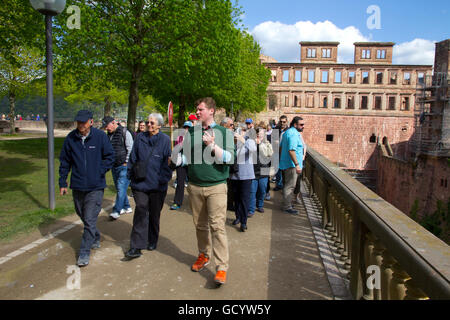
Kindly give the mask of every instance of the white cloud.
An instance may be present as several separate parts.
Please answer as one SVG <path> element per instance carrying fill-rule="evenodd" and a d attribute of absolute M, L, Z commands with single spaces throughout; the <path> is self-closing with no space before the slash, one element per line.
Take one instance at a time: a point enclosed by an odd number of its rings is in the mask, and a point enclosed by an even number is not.
<path fill-rule="evenodd" d="M 368 37 L 364 36 L 355 26 L 349 26 L 343 29 L 338 27 L 328 20 L 327 21 L 314 23 L 310 21 L 300 21 L 292 25 L 285 24 L 280 22 L 267 21 L 258 25 L 250 32 L 261 46 L 263 54 L 270 56 L 281 62 L 300 62 L 300 41 L 335 41 L 340 42 L 338 49 L 338 63 L 354 63 L 354 42 L 359 42 L 376 41 Z M 399 44 L 394 47 L 394 52 L 393 63 L 400 64 L 433 64 L 434 60 L 434 44 L 431 40 L 415 39 L 413 41 Z"/>
<path fill-rule="evenodd" d="M 434 65 L 435 46 L 435 42 L 433 41 L 422 39 L 414 39 L 413 41 L 409 42 L 402 43 L 394 46 L 393 59 L 393 63 L 398 64 L 405 64 L 428 65 Z"/>

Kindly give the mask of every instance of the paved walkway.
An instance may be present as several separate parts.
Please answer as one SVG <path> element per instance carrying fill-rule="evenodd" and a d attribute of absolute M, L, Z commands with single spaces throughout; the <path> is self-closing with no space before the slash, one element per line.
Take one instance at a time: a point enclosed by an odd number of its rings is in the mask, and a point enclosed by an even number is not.
<path fill-rule="evenodd" d="M 118 221 L 109 221 L 108 210 L 101 213 L 98 222 L 99 229 L 102 234 L 101 248 L 92 252 L 89 266 L 80 269 L 80 289 L 69 289 L 75 275 L 73 271 L 82 231 L 81 225 L 75 214 L 11 244 L 0 246 L 0 299 L 194 299 L 231 299 L 240 300 L 255 299 L 259 300 L 272 299 L 330 299 L 339 298 L 322 261 L 311 224 L 304 205 L 297 205 L 301 213 L 298 217 L 280 212 L 281 193 L 272 191 L 273 201 L 266 201 L 264 214 L 258 212 L 248 221 L 248 231 L 243 233 L 231 224 L 235 214 L 228 211 L 227 230 L 230 252 L 230 266 L 227 283 L 218 289 L 214 284 L 214 261 L 204 270 L 199 273 L 191 272 L 190 267 L 197 257 L 195 233 L 187 194 L 181 211 L 170 211 L 169 206 L 173 199 L 174 189 L 170 186 L 161 217 L 160 240 L 156 251 L 143 251 L 143 257 L 130 261 L 123 261 L 124 253 L 129 247 L 129 236 L 131 231 L 133 214 L 122 215 Z M 104 201 L 103 208 L 111 208 L 112 202 Z M 3 258 L 12 252 L 15 253 L 6 262 Z M 66 226 L 64 230 L 48 235 Z M 332 263 L 332 257 L 324 265 Z M 336 272 L 333 277 L 340 278 Z"/>

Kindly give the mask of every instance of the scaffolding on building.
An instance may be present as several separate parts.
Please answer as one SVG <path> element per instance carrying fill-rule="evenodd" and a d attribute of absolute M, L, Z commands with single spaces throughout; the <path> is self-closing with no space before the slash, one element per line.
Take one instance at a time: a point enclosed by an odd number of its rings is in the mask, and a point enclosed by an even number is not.
<path fill-rule="evenodd" d="M 428 75 L 418 81 L 416 86 L 415 109 L 414 115 L 415 117 L 415 131 L 411 140 L 410 149 L 414 158 L 422 154 L 438 156 L 450 156 L 450 93 L 449 89 L 450 77 L 450 73 L 439 72 L 432 75 Z"/>

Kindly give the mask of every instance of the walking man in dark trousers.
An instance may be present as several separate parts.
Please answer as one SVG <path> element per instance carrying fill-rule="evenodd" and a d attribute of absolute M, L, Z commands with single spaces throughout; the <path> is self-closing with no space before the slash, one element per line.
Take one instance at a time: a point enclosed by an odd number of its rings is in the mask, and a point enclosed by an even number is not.
<path fill-rule="evenodd" d="M 75 121 L 77 121 L 77 128 L 69 133 L 64 142 L 60 155 L 59 180 L 60 194 L 65 195 L 68 191 L 67 178 L 70 171 L 72 171 L 71 176 L 70 187 L 72 191 L 75 208 L 77 214 L 81 219 L 84 225 L 84 229 L 77 263 L 79 267 L 89 265 L 90 253 L 90 249 L 96 249 L 100 247 L 100 234 L 96 226 L 98 216 L 100 212 L 103 198 L 104 190 L 106 186 L 105 175 L 108 170 L 112 167 L 114 160 L 114 152 L 111 144 L 106 134 L 102 131 L 92 127 L 93 123 L 93 116 L 91 112 L 87 110 L 80 110 L 75 117 Z"/>

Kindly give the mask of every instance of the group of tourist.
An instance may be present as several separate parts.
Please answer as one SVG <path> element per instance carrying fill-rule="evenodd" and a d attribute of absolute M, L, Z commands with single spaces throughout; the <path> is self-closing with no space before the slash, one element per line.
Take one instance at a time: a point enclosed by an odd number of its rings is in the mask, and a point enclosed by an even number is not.
<path fill-rule="evenodd" d="M 143 249 L 155 250 L 158 243 L 160 216 L 173 171 L 177 172 L 177 184 L 172 210 L 178 210 L 183 202 L 186 179 L 190 205 L 197 237 L 198 257 L 191 267 L 194 272 L 200 271 L 214 258 L 216 266 L 215 283 L 219 285 L 225 283 L 229 263 L 228 242 L 225 228 L 227 209 L 234 210 L 236 216 L 232 225 L 240 224 L 241 232 L 247 231 L 248 220 L 256 211 L 263 212 L 272 168 L 278 164 L 272 146 L 275 142 L 281 145 L 279 168 L 283 183 L 284 213 L 299 214 L 292 208 L 292 197 L 300 191 L 298 187 L 305 150 L 301 134 L 304 124 L 302 117 L 294 117 L 289 128 L 282 122 L 275 128 L 262 122 L 256 125 L 250 118 L 236 128 L 232 118 L 224 118 L 219 126 L 214 120 L 216 106 L 213 98 L 203 98 L 196 102 L 196 114 L 190 116 L 183 126 L 184 132 L 179 135 L 172 151 L 170 138 L 161 132 L 164 120 L 161 114 L 149 114 L 148 121 L 139 123 L 137 132 L 131 132 L 111 117 L 104 117 L 101 129 L 93 128 L 93 114 L 87 110 L 80 110 L 75 118 L 78 127 L 67 135 L 60 154 L 59 183 L 61 196 L 67 193 L 67 177 L 71 170 L 70 186 L 73 196 L 76 213 L 85 224 L 77 264 L 84 267 L 89 264 L 91 249 L 100 249 L 100 233 L 96 226 L 106 185 L 105 174 L 111 169 L 117 193 L 115 203 L 110 216 L 114 221 L 124 214 L 133 212 L 127 197 L 127 190 L 130 185 L 136 206 L 130 238 L 130 248 L 124 255 L 129 260 L 141 257 Z M 284 128 L 282 137 L 272 134 L 277 128 Z"/>

